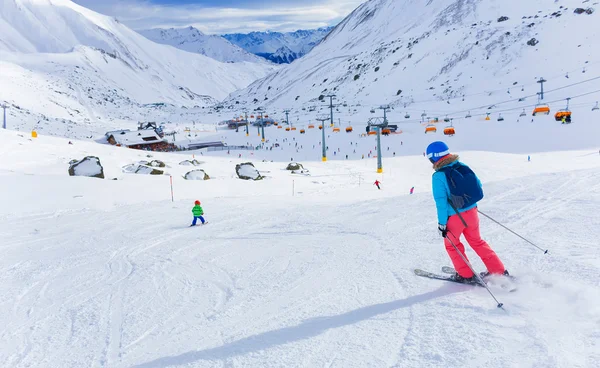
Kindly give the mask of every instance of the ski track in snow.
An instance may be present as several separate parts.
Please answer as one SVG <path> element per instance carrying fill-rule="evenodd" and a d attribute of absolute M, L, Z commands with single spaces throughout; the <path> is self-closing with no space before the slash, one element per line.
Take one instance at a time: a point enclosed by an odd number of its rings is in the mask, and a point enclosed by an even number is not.
<path fill-rule="evenodd" d="M 545 255 L 482 216 L 481 231 L 519 281 L 517 293 L 493 289 L 506 310 L 498 309 L 484 289 L 415 277 L 414 267 L 436 272 L 449 263 L 437 231 L 431 193 L 423 191 L 407 196 L 393 189 L 414 182 L 428 184 L 431 172 L 414 168 L 412 157 L 386 159 L 387 167 L 402 175 L 387 175 L 382 191 L 374 190 L 369 181 L 358 186 L 357 175 L 366 175 L 363 161 L 308 163 L 313 177 L 290 176 L 278 163 L 256 163 L 261 172 L 268 172 L 268 178 L 258 183 L 241 183 L 220 166 L 233 166 L 230 159 L 205 157 L 212 178 L 208 183 L 188 183 L 176 177 L 176 201 L 149 200 L 145 186 L 162 188 L 164 179 L 123 174 L 114 182 L 56 176 L 53 164 L 61 173 L 74 148 L 55 138 L 42 138 L 35 143 L 11 143 L 5 146 L 7 159 L 23 157 L 1 172 L 4 181 L 16 187 L 0 215 L 0 252 L 0 367 L 255 367 L 456 367 L 460 366 L 593 367 L 600 365 L 598 350 L 600 314 L 600 258 L 597 251 L 599 233 L 597 210 L 600 205 L 600 174 L 598 157 L 576 152 L 551 152 L 551 172 L 540 153 L 534 163 L 523 163 L 503 154 L 466 155 L 471 166 L 508 165 L 502 175 L 481 169 L 486 193 L 481 210 L 550 251 Z M 86 153 L 99 149 L 106 169 L 131 162 L 142 153 L 80 142 L 75 145 Z M 193 197 L 201 196 L 209 225 L 188 228 Z M 41 179 L 57 199 L 31 198 L 29 182 Z M 163 155 L 174 173 L 182 155 Z M 468 253 L 478 271 L 484 267 L 469 248 Z M 296 180 L 296 197 L 288 191 L 288 182 Z M 38 149 L 29 160 L 24 152 Z M 239 190 L 257 191 L 249 195 Z"/>

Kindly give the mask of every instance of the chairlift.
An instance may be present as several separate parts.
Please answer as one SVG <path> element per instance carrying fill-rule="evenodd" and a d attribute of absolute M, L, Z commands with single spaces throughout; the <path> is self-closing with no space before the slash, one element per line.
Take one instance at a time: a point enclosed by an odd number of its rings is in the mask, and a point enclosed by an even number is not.
<path fill-rule="evenodd" d="M 450 122 L 450 118 L 446 115 L 445 119 L 444 117 L 444 122 Z"/>
<path fill-rule="evenodd" d="M 375 112 L 374 108 L 373 110 L 372 108 L 370 111 L 371 114 L 374 114 Z"/>
<path fill-rule="evenodd" d="M 430 124 L 426 126 L 425 132 L 426 134 L 431 133 L 436 133 L 437 131 L 436 125 Z"/>
<path fill-rule="evenodd" d="M 426 112 L 425 111 L 421 114 L 421 118 L 422 116 L 423 118 L 427 116 Z"/>
<path fill-rule="evenodd" d="M 406 118 L 404 119 L 409 119 L 410 118 L 410 114 L 408 113 L 406 113 L 404 117 Z"/>
<path fill-rule="evenodd" d="M 300 134 L 305 134 L 305 129 L 302 129 L 298 132 L 300 132 Z"/>
<path fill-rule="evenodd" d="M 347 133 L 351 133 L 353 130 L 353 129 L 350 125 L 349 127 L 345 127 L 347 128 L 345 129 Z"/>
<path fill-rule="evenodd" d="M 490 121 L 491 120 L 490 115 L 490 113 L 485 113 L 487 114 L 485 119 L 486 121 Z"/>
<path fill-rule="evenodd" d="M 451 126 L 447 127 L 446 127 L 443 132 L 445 136 L 451 136 L 455 135 L 455 128 Z"/>
<path fill-rule="evenodd" d="M 556 112 L 554 118 L 555 116 L 555 121 L 562 121 L 563 118 L 571 120 L 570 119 L 572 113 L 570 110 L 566 109 L 563 109 Z"/>
<path fill-rule="evenodd" d="M 532 116 L 536 116 L 539 114 L 549 115 L 550 113 L 550 108 L 548 104 L 537 104 L 534 109 L 532 115 Z"/>
<path fill-rule="evenodd" d="M 470 110 L 467 115 L 466 114 L 465 118 L 471 118 L 472 116 L 470 112 Z"/>
<path fill-rule="evenodd" d="M 497 121 L 504 121 L 504 119 L 502 115 L 500 113 L 497 119 Z"/>
<path fill-rule="evenodd" d="M 525 117 L 527 115 L 525 111 L 525 109 L 522 109 L 524 110 L 520 113 L 520 117 Z"/>
<path fill-rule="evenodd" d="M 336 133 L 340 132 L 340 128 L 336 128 L 338 127 L 334 128 L 333 127 L 333 132 Z"/>
<path fill-rule="evenodd" d="M 596 104 L 592 109 L 592 111 L 595 111 L 600 110 L 599 104 L 597 101 Z"/>

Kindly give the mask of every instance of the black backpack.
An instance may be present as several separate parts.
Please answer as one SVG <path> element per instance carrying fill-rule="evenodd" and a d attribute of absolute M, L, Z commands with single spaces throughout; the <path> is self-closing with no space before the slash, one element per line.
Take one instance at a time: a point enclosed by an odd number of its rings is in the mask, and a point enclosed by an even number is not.
<path fill-rule="evenodd" d="M 474 205 L 484 197 L 484 194 L 475 174 L 468 166 L 462 165 L 454 165 L 438 170 L 445 174 L 450 191 L 450 196 L 449 201 L 453 208 L 456 210 L 464 209 Z"/>

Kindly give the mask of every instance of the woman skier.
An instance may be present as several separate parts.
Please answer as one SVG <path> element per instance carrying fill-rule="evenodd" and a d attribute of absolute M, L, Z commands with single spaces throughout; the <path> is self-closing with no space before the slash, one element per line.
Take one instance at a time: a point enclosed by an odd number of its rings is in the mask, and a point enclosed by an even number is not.
<path fill-rule="evenodd" d="M 487 243 L 481 237 L 479 227 L 479 219 L 477 207 L 477 202 L 483 198 L 483 194 L 481 182 L 472 170 L 466 165 L 459 161 L 459 157 L 450 153 L 448 146 L 444 142 L 438 141 L 430 144 L 427 148 L 426 152 L 435 172 L 432 177 L 433 194 L 437 208 L 438 224 L 438 229 L 444 240 L 446 250 L 456 270 L 455 278 L 457 282 L 475 282 L 473 272 L 465 262 L 467 258 L 464 245 L 459 241 L 462 234 L 471 247 L 481 259 L 487 268 L 487 272 L 482 272 L 480 276 L 485 277 L 491 274 L 509 275 L 500 259 Z"/>

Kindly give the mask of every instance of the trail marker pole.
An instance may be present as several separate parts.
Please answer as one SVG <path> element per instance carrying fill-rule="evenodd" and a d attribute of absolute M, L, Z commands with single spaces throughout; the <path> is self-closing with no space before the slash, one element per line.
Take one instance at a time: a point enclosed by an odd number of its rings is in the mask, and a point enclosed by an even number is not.
<path fill-rule="evenodd" d="M 170 182 L 171 192 L 172 202 L 174 202 L 174 198 L 173 185 L 173 178 L 174 177 L 170 176 Z"/>

